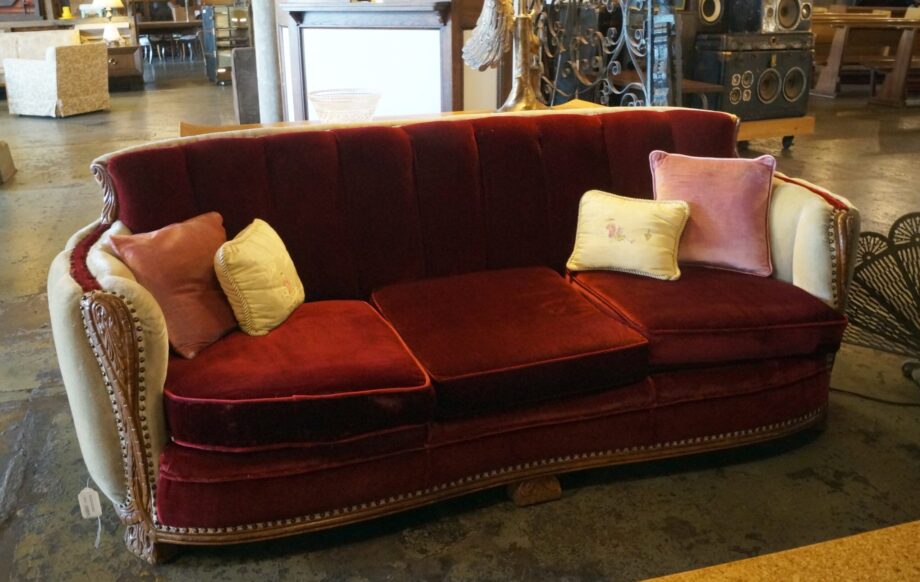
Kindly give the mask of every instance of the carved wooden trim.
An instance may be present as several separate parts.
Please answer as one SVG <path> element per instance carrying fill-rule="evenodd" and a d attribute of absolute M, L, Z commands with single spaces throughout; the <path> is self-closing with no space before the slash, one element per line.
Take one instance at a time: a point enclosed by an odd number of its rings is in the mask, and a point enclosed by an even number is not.
<path fill-rule="evenodd" d="M 558 479 L 554 474 L 542 477 L 521 481 L 507 485 L 507 491 L 510 498 L 517 507 L 525 507 L 557 500 L 562 497 L 562 492 L 561 485 Z"/>
<path fill-rule="evenodd" d="M 734 138 L 733 142 L 734 154 L 736 158 L 741 156 L 740 154 L 738 146 L 742 122 L 741 118 L 733 115 L 735 124 L 734 131 Z"/>
<path fill-rule="evenodd" d="M 823 406 L 815 410 L 792 419 L 763 426 L 722 434 L 615 450 L 599 451 L 541 460 L 493 470 L 429 488 L 384 499 L 315 514 L 263 523 L 256 523 L 224 528 L 198 528 L 157 525 L 156 534 L 158 542 L 187 545 L 219 545 L 266 540 L 327 529 L 384 516 L 501 485 L 573 471 L 680 456 L 737 447 L 781 438 L 823 424 L 827 408 Z"/>
<path fill-rule="evenodd" d="M 113 181 L 108 169 L 106 161 L 96 161 L 91 166 L 91 170 L 93 175 L 103 192 L 103 209 L 101 219 L 103 224 L 110 224 L 114 222 L 118 219 L 118 204 Z"/>
<path fill-rule="evenodd" d="M 852 279 L 859 232 L 860 217 L 858 212 L 854 209 L 839 209 L 834 211 L 833 222 L 833 236 L 834 254 L 836 260 L 834 278 L 836 301 L 836 306 L 839 312 L 845 313 L 848 296 L 849 285 Z"/>
<path fill-rule="evenodd" d="M 126 526 L 125 539 L 126 545 L 133 553 L 152 564 L 161 558 L 155 527 L 154 490 L 155 486 L 148 452 L 150 439 L 146 421 L 146 398 L 143 376 L 145 362 L 142 329 L 133 309 L 124 297 L 102 291 L 85 293 L 81 301 L 81 310 L 86 334 L 103 376 L 104 383 L 112 405 L 121 446 L 126 485 L 126 497 L 124 503 L 114 505 L 119 517 Z"/>

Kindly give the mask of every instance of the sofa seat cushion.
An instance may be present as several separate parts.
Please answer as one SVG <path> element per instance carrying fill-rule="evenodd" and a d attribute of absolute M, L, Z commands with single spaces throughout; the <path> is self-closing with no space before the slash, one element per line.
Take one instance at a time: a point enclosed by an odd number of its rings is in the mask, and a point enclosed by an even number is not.
<path fill-rule="evenodd" d="M 242 450 L 335 441 L 360 434 L 427 423 L 433 410 L 433 393 L 429 379 L 390 325 L 367 303 L 357 301 L 328 301 L 302 304 L 284 323 L 266 336 L 254 337 L 237 330 L 203 351 L 194 361 L 171 358 L 165 385 L 165 405 L 172 439 L 187 446 L 223 450 Z"/>
<path fill-rule="evenodd" d="M 623 273 L 595 271 L 572 274 L 572 281 L 594 302 L 609 313 L 642 333 L 650 342 L 650 363 L 654 366 L 706 363 L 722 363 L 836 351 L 839 346 L 846 323 L 844 317 L 805 291 L 779 280 L 709 268 L 684 266 L 679 281 L 661 281 Z"/>
<path fill-rule="evenodd" d="M 583 298 L 554 271 L 543 267 L 487 271 L 392 285 L 373 292 L 373 300 L 384 316 L 391 322 L 433 378 L 439 417 L 464 417 L 483 410 L 496 410 L 567 395 L 602 390 L 634 382 L 646 376 L 646 340 L 639 334 L 609 318 Z"/>

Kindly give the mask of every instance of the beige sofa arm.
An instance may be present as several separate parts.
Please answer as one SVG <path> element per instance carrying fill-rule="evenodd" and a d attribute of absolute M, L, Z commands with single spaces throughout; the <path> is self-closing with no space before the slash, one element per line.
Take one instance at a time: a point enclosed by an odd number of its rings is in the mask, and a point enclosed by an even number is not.
<path fill-rule="evenodd" d="M 154 498 L 159 455 L 168 440 L 162 400 L 168 357 L 168 341 L 162 312 L 152 296 L 136 282 L 128 269 L 111 254 L 108 240 L 111 233 L 128 232 L 116 222 L 90 249 L 86 256 L 86 265 L 98 284 L 99 290 L 84 290 L 72 275 L 73 248 L 97 230 L 97 224 L 91 225 L 76 235 L 52 264 L 48 286 L 54 341 L 83 458 L 93 479 L 115 506 L 120 518 L 127 524 L 126 543 L 139 555 L 148 556 L 154 535 L 148 525 L 156 522 Z"/>
<path fill-rule="evenodd" d="M 75 427 L 82 454 L 91 475 L 104 494 L 117 504 L 125 503 L 126 489 L 119 439 L 109 397 L 104 387 L 104 379 L 87 340 L 79 305 L 84 291 L 70 274 L 71 256 L 74 244 L 92 231 L 97 224 L 92 224 L 72 238 L 67 249 L 59 254 L 52 263 L 48 278 L 48 296 L 54 342 L 65 387 L 71 407 Z"/>
<path fill-rule="evenodd" d="M 859 212 L 849 201 L 808 182 L 777 173 L 774 182 L 769 217 L 772 260 L 774 269 L 773 277 L 791 283 L 817 297 L 841 313 L 845 312 L 848 288 L 852 276 L 856 246 L 859 233 Z"/>

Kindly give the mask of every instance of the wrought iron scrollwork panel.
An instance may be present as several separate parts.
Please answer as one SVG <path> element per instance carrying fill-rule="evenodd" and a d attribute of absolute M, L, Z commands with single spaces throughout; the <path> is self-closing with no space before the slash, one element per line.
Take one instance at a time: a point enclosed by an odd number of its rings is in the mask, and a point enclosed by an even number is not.
<path fill-rule="evenodd" d="M 856 261 L 847 310 L 850 323 L 843 338 L 849 342 L 889 352 L 915 357 L 920 356 L 920 213 L 909 213 L 895 221 L 887 235 L 874 232 L 863 232 L 859 239 Z"/>
<path fill-rule="evenodd" d="M 558 104 L 576 98 L 608 105 L 662 105 L 677 104 L 679 96 L 673 89 L 676 75 L 672 46 L 677 31 L 669 0 L 555 0 L 535 5 L 535 28 L 541 42 L 546 74 L 541 78 L 541 94 L 548 104 Z"/>
<path fill-rule="evenodd" d="M 499 65 L 505 52 L 513 49 L 512 89 L 501 110 L 537 109 L 559 104 L 577 98 L 606 105 L 679 105 L 680 68 L 674 59 L 677 33 L 670 0 L 485 0 L 475 30 L 463 50 L 463 59 L 469 66 L 481 70 Z"/>

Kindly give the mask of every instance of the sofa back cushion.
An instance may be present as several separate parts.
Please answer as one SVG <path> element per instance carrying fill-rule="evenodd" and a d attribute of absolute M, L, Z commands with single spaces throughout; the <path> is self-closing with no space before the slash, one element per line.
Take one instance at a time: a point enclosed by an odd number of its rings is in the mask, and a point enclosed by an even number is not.
<path fill-rule="evenodd" d="M 634 109 L 591 115 L 499 116 L 412 124 L 400 127 L 374 126 L 323 131 L 281 132 L 242 137 L 211 137 L 133 150 L 110 157 L 107 163 L 119 204 L 119 218 L 134 232 L 150 231 L 212 209 L 222 214 L 229 238 L 258 217 L 273 225 L 285 243 L 312 300 L 367 297 L 372 290 L 391 283 L 488 269 L 545 265 L 561 272 L 573 246 L 579 199 L 584 192 L 595 188 L 650 200 L 653 191 L 647 158 L 653 149 L 716 157 L 735 156 L 735 118 L 719 113 L 676 109 L 663 111 Z"/>
<path fill-rule="evenodd" d="M 44 60 L 49 48 L 80 44 L 80 35 L 78 30 L 50 30 L 48 31 L 35 31 L 16 33 L 6 33 L 16 37 L 17 49 L 17 58 Z"/>
<path fill-rule="evenodd" d="M 3 59 L 12 58 L 18 58 L 18 44 L 16 35 L 9 33 L 0 33 L 0 70 L 2 70 L 3 63 Z"/>

